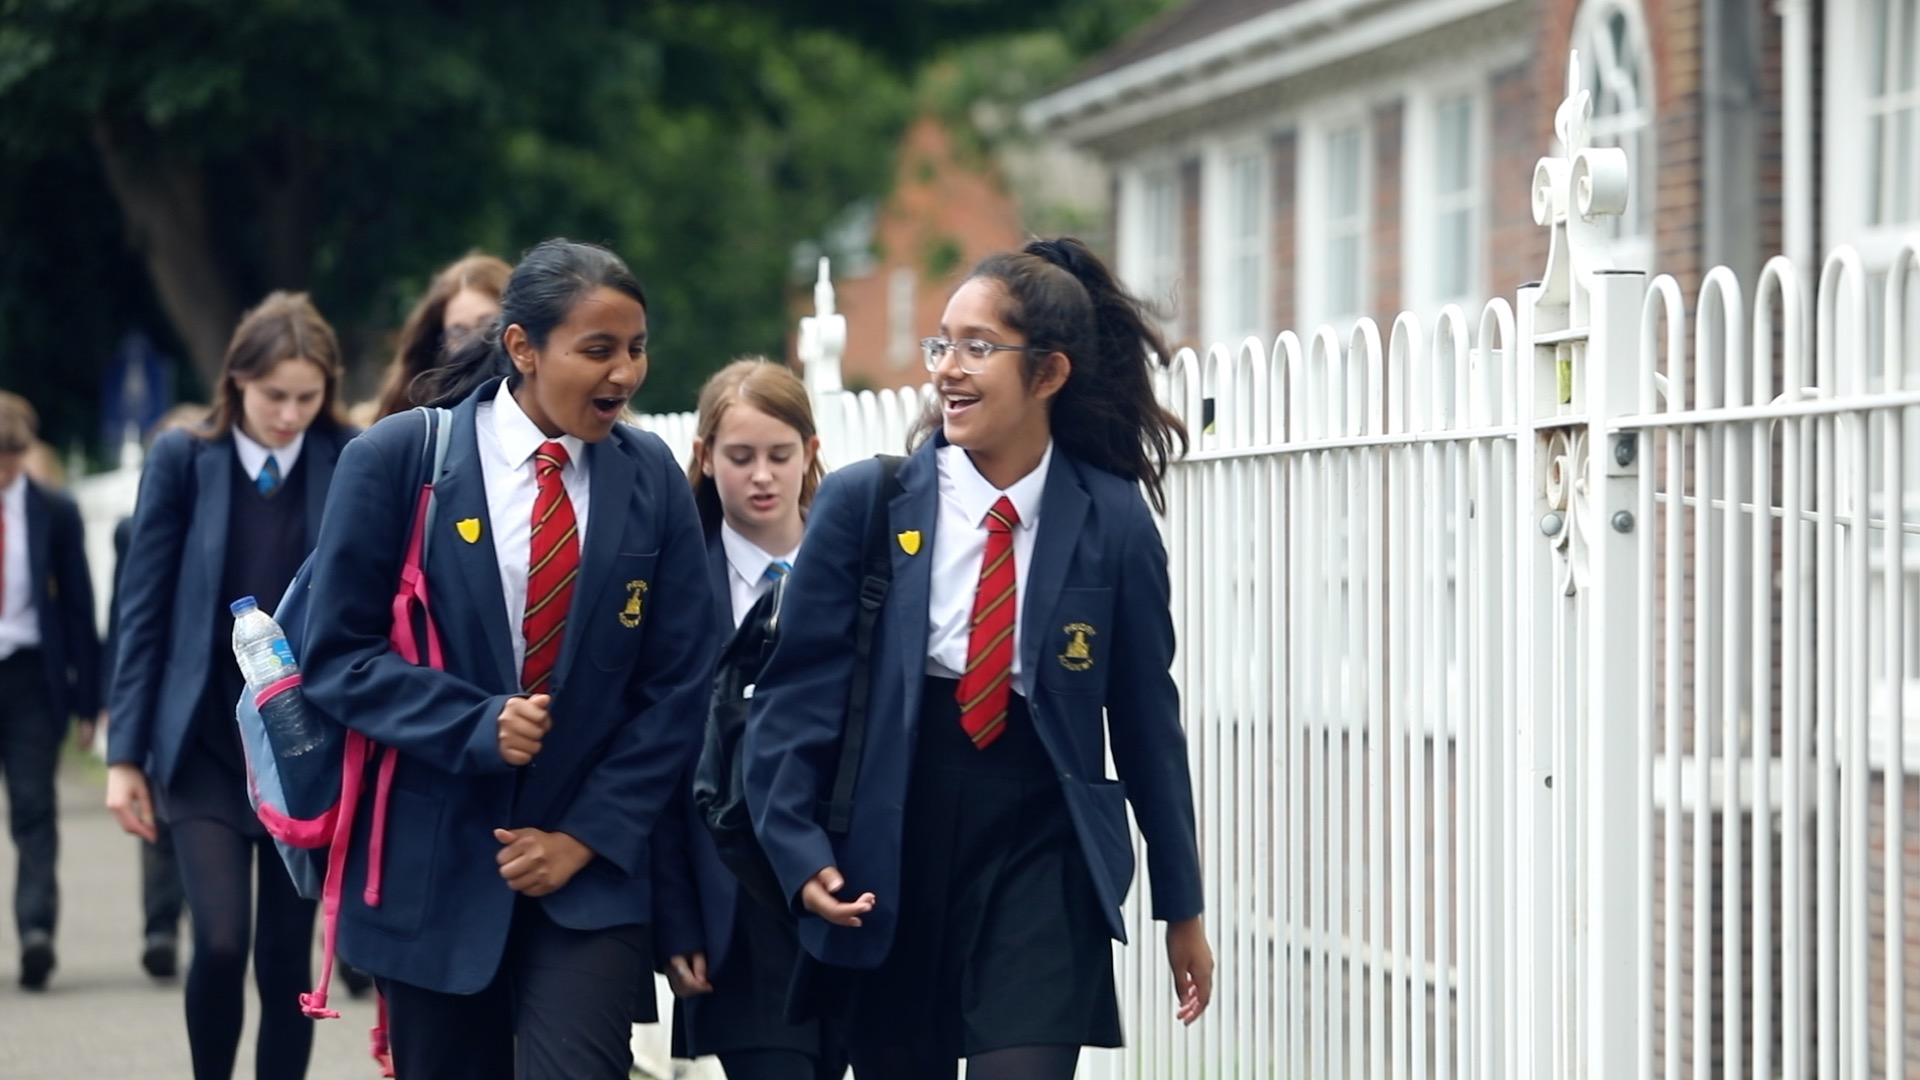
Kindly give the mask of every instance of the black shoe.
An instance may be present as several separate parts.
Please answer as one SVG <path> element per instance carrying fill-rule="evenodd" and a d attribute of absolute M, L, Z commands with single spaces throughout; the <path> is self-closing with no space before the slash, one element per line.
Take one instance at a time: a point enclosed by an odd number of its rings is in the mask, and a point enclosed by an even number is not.
<path fill-rule="evenodd" d="M 156 979 L 170 979 L 176 976 L 178 965 L 178 948 L 175 936 L 163 934 L 154 934 L 147 937 L 140 963 L 150 976 Z"/>
<path fill-rule="evenodd" d="M 373 981 L 370 975 L 342 961 L 336 960 L 336 969 L 352 998 L 361 1000 L 373 987 Z"/>
<path fill-rule="evenodd" d="M 41 990 L 45 988 L 50 974 L 56 965 L 56 961 L 51 935 L 43 931 L 33 931 L 25 935 L 21 957 L 20 985 L 27 990 Z"/>

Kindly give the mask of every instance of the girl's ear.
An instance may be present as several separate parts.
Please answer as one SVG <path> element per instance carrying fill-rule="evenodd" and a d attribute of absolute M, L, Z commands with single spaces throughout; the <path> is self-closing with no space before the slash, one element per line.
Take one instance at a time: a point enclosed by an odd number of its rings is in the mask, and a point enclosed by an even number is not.
<path fill-rule="evenodd" d="M 1032 388 L 1032 396 L 1044 400 L 1049 399 L 1060 391 L 1071 377 L 1072 363 L 1069 357 L 1063 352 L 1057 350 L 1050 353 L 1042 360 L 1035 373 Z"/>
<path fill-rule="evenodd" d="M 535 369 L 537 353 L 523 327 L 516 323 L 506 327 L 502 334 L 501 342 L 515 368 L 524 376 L 532 373 Z"/>
<path fill-rule="evenodd" d="M 700 464 L 702 474 L 710 479 L 713 475 L 713 467 L 708 445 L 706 440 L 695 438 L 692 447 L 693 458 Z"/>
<path fill-rule="evenodd" d="M 810 469 L 817 458 L 820 446 L 820 440 L 817 435 L 806 440 L 803 445 L 804 457 L 802 464 L 802 473 Z"/>

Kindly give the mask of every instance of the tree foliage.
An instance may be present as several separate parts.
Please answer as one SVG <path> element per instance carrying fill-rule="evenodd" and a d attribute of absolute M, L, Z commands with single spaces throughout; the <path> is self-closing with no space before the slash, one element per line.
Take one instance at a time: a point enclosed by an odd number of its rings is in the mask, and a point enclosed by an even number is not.
<path fill-rule="evenodd" d="M 0 382 L 42 401 L 51 429 L 84 434 L 100 368 L 122 330 L 143 323 L 189 364 L 186 393 L 203 392 L 240 310 L 273 287 L 307 288 L 344 335 L 365 391 L 407 306 L 437 267 L 475 246 L 510 257 L 550 234 L 606 242 L 630 261 L 650 290 L 655 351 L 644 407 L 685 408 L 703 375 L 741 352 L 779 353 L 789 328 L 790 253 L 854 200 L 881 196 L 892 171 L 892 145 L 914 109 L 917 74 L 935 57 L 967 43 L 1050 25 L 1073 56 L 1098 47 L 1165 0 L 941 0 L 863 5 L 806 0 L 504 0 L 478 5 L 439 0 L 0 0 L 0 375 Z"/>

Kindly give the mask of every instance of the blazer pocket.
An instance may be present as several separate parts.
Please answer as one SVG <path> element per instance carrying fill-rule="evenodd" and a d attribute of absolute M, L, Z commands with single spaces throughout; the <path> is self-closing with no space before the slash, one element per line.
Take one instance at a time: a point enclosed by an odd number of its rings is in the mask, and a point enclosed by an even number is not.
<path fill-rule="evenodd" d="M 615 672 L 626 669 L 637 660 L 647 627 L 656 616 L 653 576 L 658 557 L 658 550 L 647 553 L 620 553 L 615 558 L 604 597 L 592 597 L 587 624 L 590 639 L 587 651 L 594 666 L 602 671 Z"/>
<path fill-rule="evenodd" d="M 1129 828 L 1125 784 L 1119 780 L 1102 780 L 1087 782 L 1091 815 L 1092 840 L 1106 869 L 1117 900 L 1124 900 L 1130 888 L 1135 871 L 1134 848 Z"/>
<path fill-rule="evenodd" d="M 423 927 L 431 888 L 439 881 L 443 807 L 442 800 L 395 786 L 389 791 L 388 835 L 384 845 L 380 905 L 367 908 L 366 921 L 395 938 L 410 939 L 417 936 Z M 356 846 L 361 853 L 370 850 L 366 837 L 356 836 Z M 362 807 L 364 819 L 371 824 L 370 804 Z"/>
<path fill-rule="evenodd" d="M 1052 617 L 1042 625 L 1037 678 L 1038 685 L 1055 693 L 1067 695 L 1104 693 L 1110 664 L 1111 622 L 1113 615 L 1113 597 L 1111 588 L 1062 588 L 1054 605 Z"/>

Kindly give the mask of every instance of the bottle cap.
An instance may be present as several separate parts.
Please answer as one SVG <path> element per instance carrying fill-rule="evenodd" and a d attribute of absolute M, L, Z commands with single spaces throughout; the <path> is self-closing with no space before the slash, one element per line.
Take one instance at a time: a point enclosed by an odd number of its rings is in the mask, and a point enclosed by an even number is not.
<path fill-rule="evenodd" d="M 243 615 L 248 611 L 257 608 L 257 599 L 250 595 L 239 598 L 230 604 L 230 613 L 236 617 Z"/>

